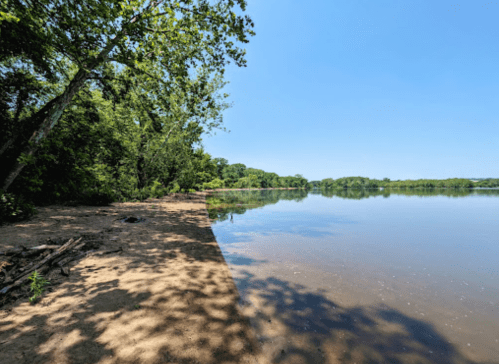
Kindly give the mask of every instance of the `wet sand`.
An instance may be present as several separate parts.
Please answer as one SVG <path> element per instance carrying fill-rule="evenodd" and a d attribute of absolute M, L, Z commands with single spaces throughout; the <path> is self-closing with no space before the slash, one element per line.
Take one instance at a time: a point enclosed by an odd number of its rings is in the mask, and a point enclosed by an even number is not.
<path fill-rule="evenodd" d="M 110 255 L 84 258 L 71 268 L 71 275 L 58 285 L 49 286 L 39 303 L 30 306 L 26 297 L 0 308 L 0 363 L 73 363 L 265 363 L 258 359 L 258 346 L 247 319 L 241 315 L 237 303 L 239 296 L 230 272 L 212 232 L 206 209 L 204 192 L 186 198 L 171 196 L 142 203 L 115 203 L 107 207 L 80 206 L 76 207 L 59 206 L 39 207 L 39 214 L 28 221 L 0 227 L 0 249 L 11 248 L 21 244 L 27 247 L 34 246 L 49 238 L 69 238 L 78 234 L 101 242 L 101 249 L 123 248 L 123 252 Z M 123 216 L 145 217 L 145 222 L 133 224 L 123 223 L 116 219 Z"/>

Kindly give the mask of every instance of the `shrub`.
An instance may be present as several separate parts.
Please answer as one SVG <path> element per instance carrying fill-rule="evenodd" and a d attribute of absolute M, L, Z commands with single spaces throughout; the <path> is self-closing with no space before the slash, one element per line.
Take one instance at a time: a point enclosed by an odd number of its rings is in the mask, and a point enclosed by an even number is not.
<path fill-rule="evenodd" d="M 25 201 L 23 196 L 16 196 L 10 193 L 7 193 L 0 189 L 0 224 L 7 222 L 13 222 L 22 220 L 28 218 L 36 213 L 36 208 L 32 204 Z"/>
<path fill-rule="evenodd" d="M 181 190 L 180 185 L 176 182 L 175 182 L 169 192 L 170 193 L 172 194 L 175 193 L 179 192 Z"/>
<path fill-rule="evenodd" d="M 207 183 L 203 183 L 203 189 L 214 189 L 223 188 L 224 186 L 224 181 L 219 179 L 220 178 L 215 178 L 215 179 Z"/>
<path fill-rule="evenodd" d="M 109 191 L 104 191 L 92 190 L 90 191 L 85 191 L 80 195 L 79 202 L 85 205 L 94 206 L 107 206 L 111 203 L 114 202 L 114 198 L 113 194 Z"/>
<path fill-rule="evenodd" d="M 44 290 L 45 292 L 44 286 L 50 284 L 50 283 L 35 270 L 32 274 L 28 277 L 32 282 L 30 286 L 30 290 L 35 294 L 33 296 L 29 298 L 29 302 L 33 304 L 37 302 L 36 301 L 42 294 Z"/>
<path fill-rule="evenodd" d="M 148 194 L 149 192 L 149 197 L 159 198 L 163 197 L 166 193 L 166 189 L 162 186 L 162 183 L 156 180 L 153 183 L 153 185 L 147 188 Z"/>

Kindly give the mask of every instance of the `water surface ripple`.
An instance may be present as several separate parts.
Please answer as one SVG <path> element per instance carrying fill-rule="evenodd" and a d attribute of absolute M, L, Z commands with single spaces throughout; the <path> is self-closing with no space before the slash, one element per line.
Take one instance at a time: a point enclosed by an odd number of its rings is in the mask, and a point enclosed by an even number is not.
<path fill-rule="evenodd" d="M 249 316 L 261 343 L 264 354 L 273 362 L 314 363 L 499 363 L 499 191 L 456 190 L 402 191 L 273 191 L 242 191 L 217 193 L 208 199 L 213 230 L 231 270 L 241 295 L 241 309 Z"/>

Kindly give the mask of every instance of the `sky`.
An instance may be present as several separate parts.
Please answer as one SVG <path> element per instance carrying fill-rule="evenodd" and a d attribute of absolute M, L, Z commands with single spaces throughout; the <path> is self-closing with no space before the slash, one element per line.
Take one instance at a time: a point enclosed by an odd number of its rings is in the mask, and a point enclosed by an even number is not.
<path fill-rule="evenodd" d="M 239 163 L 283 176 L 301 174 L 310 181 L 351 176 L 398 179 L 486 178 L 499 176 L 499 2 L 422 0 L 403 0 L 349 1 L 317 0 L 310 2 L 294 0 L 249 0 L 246 13 L 253 19 L 255 35 L 248 44 L 239 44 L 247 50 L 247 67 L 228 66 L 225 77 L 229 84 L 222 90 L 228 93 L 233 106 L 224 112 L 224 125 L 231 133 L 218 131 L 215 136 L 203 136 L 204 149 L 215 158 L 226 158 L 230 164 Z"/>

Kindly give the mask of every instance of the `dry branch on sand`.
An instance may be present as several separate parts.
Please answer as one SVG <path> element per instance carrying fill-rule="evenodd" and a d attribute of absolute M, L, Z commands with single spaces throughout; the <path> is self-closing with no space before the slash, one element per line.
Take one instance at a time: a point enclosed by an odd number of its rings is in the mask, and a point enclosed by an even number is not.
<path fill-rule="evenodd" d="M 9 299 L 8 295 L 15 289 L 27 282 L 30 275 L 35 271 L 41 274 L 45 274 L 52 269 L 59 269 L 63 275 L 68 276 L 70 272 L 68 264 L 73 261 L 83 258 L 87 256 L 102 255 L 121 251 L 122 249 L 105 250 L 101 251 L 89 250 L 85 250 L 86 242 L 81 237 L 77 239 L 72 238 L 62 245 L 50 245 L 46 244 L 30 248 L 23 247 L 4 251 L 0 251 L 0 292 L 0 306 L 6 303 Z"/>

